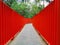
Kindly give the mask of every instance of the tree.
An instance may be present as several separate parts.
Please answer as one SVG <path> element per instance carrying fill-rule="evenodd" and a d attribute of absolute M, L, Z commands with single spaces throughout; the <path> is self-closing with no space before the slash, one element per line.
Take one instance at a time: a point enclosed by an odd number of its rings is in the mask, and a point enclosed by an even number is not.
<path fill-rule="evenodd" d="M 7 5 L 11 6 L 13 2 L 17 1 L 15 0 L 4 0 L 4 1 Z"/>
<path fill-rule="evenodd" d="M 37 5 L 40 1 L 41 0 L 35 0 L 36 4 Z"/>
<path fill-rule="evenodd" d="M 33 16 L 36 15 L 38 12 L 41 11 L 43 8 L 42 8 L 42 5 L 38 6 L 36 5 L 36 4 L 33 4 L 31 5 L 31 3 L 28 3 L 28 4 L 27 3 L 22 2 L 18 4 L 16 0 L 8 0 L 6 2 L 11 8 L 23 16 L 27 18 L 32 18 Z M 35 1 L 37 2 L 37 5 L 40 0 Z M 27 1 L 27 0 L 26 0 Z M 28 5 L 29 4 L 29 5 Z"/>

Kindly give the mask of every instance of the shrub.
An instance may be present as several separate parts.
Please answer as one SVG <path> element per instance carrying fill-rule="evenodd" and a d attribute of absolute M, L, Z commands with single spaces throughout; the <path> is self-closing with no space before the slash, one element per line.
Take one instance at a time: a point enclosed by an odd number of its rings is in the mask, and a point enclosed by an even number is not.
<path fill-rule="evenodd" d="M 42 5 L 38 7 L 39 6 L 32 4 L 32 6 L 30 2 L 29 4 L 31 5 L 26 5 L 28 4 L 21 2 L 23 3 L 17 4 L 19 3 L 15 2 L 11 5 L 11 8 L 15 10 L 17 12 L 23 16 L 27 18 L 30 18 L 37 14 L 37 13 L 43 9 L 42 6 Z M 30 8 L 30 6 L 31 6 L 31 7 Z"/>

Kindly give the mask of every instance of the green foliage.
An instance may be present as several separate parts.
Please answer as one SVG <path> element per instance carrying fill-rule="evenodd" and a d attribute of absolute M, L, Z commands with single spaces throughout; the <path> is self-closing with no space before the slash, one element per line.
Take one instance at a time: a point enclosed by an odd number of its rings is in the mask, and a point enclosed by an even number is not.
<path fill-rule="evenodd" d="M 15 0 L 5 0 L 7 1 L 4 0 L 7 5 L 11 6 L 13 2 L 17 1 Z"/>
<path fill-rule="evenodd" d="M 31 5 L 31 7 L 25 3 L 21 3 L 19 4 L 16 2 L 14 2 L 11 6 L 12 10 L 13 9 L 23 16 L 27 18 L 30 18 L 37 14 L 39 11 L 43 9 L 42 5 L 38 7 L 39 6 L 29 4 Z"/>
<path fill-rule="evenodd" d="M 28 3 L 28 4 L 24 3 L 24 2 L 20 2 L 20 4 L 17 3 L 16 1 L 13 1 L 9 3 L 9 2 L 6 3 L 13 9 L 17 12 L 23 16 L 27 18 L 31 18 L 35 15 L 40 11 L 43 9 L 43 5 L 38 6 L 34 4 Z M 12 2 L 14 2 L 12 3 Z M 30 4 L 28 5 L 28 4 Z M 38 0 L 39 1 L 39 0 Z"/>

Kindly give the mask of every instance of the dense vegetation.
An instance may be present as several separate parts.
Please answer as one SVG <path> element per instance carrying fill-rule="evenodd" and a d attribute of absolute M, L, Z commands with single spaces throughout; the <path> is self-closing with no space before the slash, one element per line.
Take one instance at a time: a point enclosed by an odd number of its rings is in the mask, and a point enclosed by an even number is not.
<path fill-rule="evenodd" d="M 40 10 L 42 10 L 43 7 L 42 6 L 38 7 L 35 5 L 31 5 L 31 7 L 28 5 L 24 3 L 17 4 L 15 1 L 11 6 L 12 8 L 13 9 L 22 15 L 27 18 L 30 18 L 37 14 Z"/>
<path fill-rule="evenodd" d="M 19 5 L 16 0 L 9 0 L 4 2 L 10 6 L 10 7 L 23 16 L 27 18 L 30 18 L 34 16 L 35 15 L 45 7 L 43 5 L 37 6 L 37 2 L 38 4 L 40 0 L 36 0 L 36 4 L 29 3 L 27 4 L 23 2 L 22 1 Z M 47 1 L 48 1 L 49 0 L 47 0 Z M 28 6 L 28 4 L 29 4 L 29 5 Z"/>

